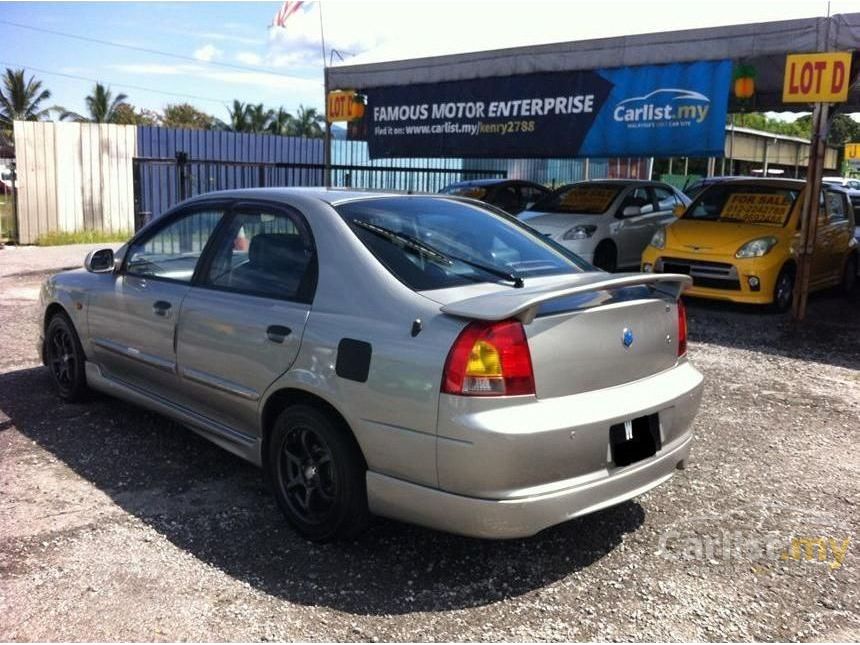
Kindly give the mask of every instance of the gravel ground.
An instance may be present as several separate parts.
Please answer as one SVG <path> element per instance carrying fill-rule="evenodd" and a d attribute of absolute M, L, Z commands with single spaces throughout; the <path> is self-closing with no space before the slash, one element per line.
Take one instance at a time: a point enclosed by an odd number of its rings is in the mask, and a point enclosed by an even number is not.
<path fill-rule="evenodd" d="M 858 640 L 860 636 L 860 543 L 858 427 L 860 410 L 860 293 L 847 302 L 833 293 L 812 297 L 808 323 L 796 329 L 787 318 L 750 309 L 690 301 L 691 360 L 707 375 L 705 397 L 695 425 L 697 437 L 689 468 L 641 498 L 548 530 L 531 539 L 502 542 L 473 540 L 380 520 L 357 542 L 316 547 L 296 537 L 283 521 L 257 470 L 163 418 L 105 397 L 87 405 L 60 404 L 35 353 L 33 313 L 39 282 L 51 269 L 80 263 L 78 249 L 43 252 L 5 249 L 0 260 L 0 640 L 292 640 L 379 641 L 396 640 Z M 826 548 L 807 548 L 793 539 L 820 539 Z"/>

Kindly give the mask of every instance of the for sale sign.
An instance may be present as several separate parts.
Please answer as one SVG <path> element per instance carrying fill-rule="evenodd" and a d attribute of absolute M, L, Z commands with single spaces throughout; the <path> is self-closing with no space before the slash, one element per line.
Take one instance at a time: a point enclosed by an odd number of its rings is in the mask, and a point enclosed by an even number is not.
<path fill-rule="evenodd" d="M 834 52 L 832 53 L 797 54 L 788 55 L 786 59 L 783 92 L 783 103 L 845 102 L 848 96 L 851 60 L 852 52 Z"/>

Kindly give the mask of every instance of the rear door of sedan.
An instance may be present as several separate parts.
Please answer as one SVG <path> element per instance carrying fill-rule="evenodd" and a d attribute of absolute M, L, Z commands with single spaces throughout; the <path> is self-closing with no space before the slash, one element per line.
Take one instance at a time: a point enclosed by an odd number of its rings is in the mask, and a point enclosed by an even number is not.
<path fill-rule="evenodd" d="M 268 387 L 292 365 L 298 353 L 316 285 L 317 261 L 312 235 L 304 218 L 296 211 L 284 206 L 265 203 L 243 203 L 235 206 L 226 223 L 221 227 L 194 285 L 184 299 L 177 339 L 177 359 L 180 378 L 178 396 L 183 404 L 239 432 L 253 433 L 257 425 L 259 400 Z"/>

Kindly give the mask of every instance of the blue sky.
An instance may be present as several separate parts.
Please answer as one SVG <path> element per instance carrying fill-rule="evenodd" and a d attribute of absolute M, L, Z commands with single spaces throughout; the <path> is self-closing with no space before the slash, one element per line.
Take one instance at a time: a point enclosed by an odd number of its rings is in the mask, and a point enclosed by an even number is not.
<path fill-rule="evenodd" d="M 81 113 L 94 82 L 68 76 L 96 79 L 127 95 L 134 106 L 160 110 L 167 103 L 188 102 L 224 120 L 233 98 L 274 108 L 281 106 L 294 113 L 300 104 L 323 108 L 323 90 L 318 3 L 306 2 L 306 10 L 289 19 L 286 30 L 267 29 L 281 2 L 0 2 L 0 67 L 24 67 L 41 79 L 53 95 L 50 102 Z M 348 62 L 364 62 L 657 31 L 825 15 L 828 0 L 722 0 L 718 2 L 679 3 L 673 0 L 605 0 L 598 11 L 593 4 L 575 2 L 484 0 L 428 1 L 323 0 L 326 45 L 339 51 Z M 177 54 L 191 60 L 108 46 L 13 26 L 9 22 Z M 832 13 L 858 11 L 858 0 L 831 0 Z"/>
<path fill-rule="evenodd" d="M 0 67 L 27 67 L 53 92 L 51 101 L 74 111 L 84 111 L 83 97 L 92 91 L 93 82 L 59 74 L 99 80 L 128 95 L 131 104 L 158 110 L 166 103 L 187 101 L 223 119 L 227 116 L 225 107 L 235 98 L 295 110 L 299 103 L 321 107 L 323 90 L 319 42 L 300 37 L 288 43 L 282 38 L 270 38 L 267 27 L 279 3 L 129 3 L 0 3 L 0 20 L 139 47 L 167 51 L 198 60 L 187 60 L 78 40 L 0 23 Z M 213 65 L 209 61 L 249 68 L 243 69 Z M 143 87 L 175 94 L 171 95 L 139 89 Z"/>

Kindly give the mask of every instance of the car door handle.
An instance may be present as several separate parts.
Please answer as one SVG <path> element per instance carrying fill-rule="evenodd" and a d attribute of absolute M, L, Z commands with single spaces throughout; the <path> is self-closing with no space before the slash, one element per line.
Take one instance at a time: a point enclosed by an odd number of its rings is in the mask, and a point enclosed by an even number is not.
<path fill-rule="evenodd" d="M 172 306 L 170 302 L 164 301 L 156 301 L 153 305 L 153 313 L 158 316 L 166 317 L 170 317 L 170 310 Z"/>
<path fill-rule="evenodd" d="M 266 333 L 269 340 L 276 343 L 283 343 L 286 337 L 291 334 L 291 329 L 287 327 L 279 325 L 272 325 L 267 328 Z"/>

